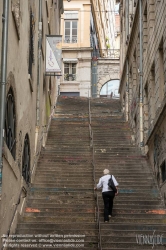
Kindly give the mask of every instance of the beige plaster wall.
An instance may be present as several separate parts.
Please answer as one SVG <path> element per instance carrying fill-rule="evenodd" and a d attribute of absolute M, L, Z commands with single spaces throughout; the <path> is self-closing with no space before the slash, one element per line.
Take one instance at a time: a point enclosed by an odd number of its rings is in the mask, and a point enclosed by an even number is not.
<path fill-rule="evenodd" d="M 6 95 L 11 86 L 12 87 L 15 101 L 16 123 L 16 158 L 14 160 L 8 148 L 5 143 L 3 155 L 2 189 L 1 211 L 0 216 L 1 220 L 0 235 L 7 233 L 20 192 L 22 185 L 28 190 L 28 187 L 22 176 L 22 156 L 23 152 L 25 135 L 28 134 L 30 142 L 30 156 L 31 181 L 33 182 L 37 160 L 39 156 L 42 145 L 45 145 L 46 134 L 45 134 L 47 126 L 51 116 L 56 100 L 58 94 L 57 89 L 58 81 L 57 77 L 45 77 L 45 35 L 54 34 L 59 34 L 60 14 L 58 4 L 55 7 L 51 0 L 42 1 L 42 11 L 43 29 L 42 33 L 43 37 L 42 43 L 41 64 L 39 79 L 39 86 L 37 77 L 38 67 L 38 24 L 39 2 L 38 0 L 20 0 L 20 10 L 19 14 L 20 26 L 19 30 L 20 34 L 20 40 L 18 37 L 16 28 L 12 12 L 12 4 L 15 0 L 9 2 L 9 29 L 7 63 L 7 76 Z M 30 16 L 30 10 L 31 8 L 34 15 L 34 23 L 33 27 L 34 39 L 34 62 L 32 68 L 32 74 L 31 85 L 28 76 L 29 48 Z M 25 203 L 24 192 L 21 193 L 21 200 L 10 232 L 14 232 L 19 214 L 23 214 Z M 39 96 L 39 123 L 37 124 L 36 119 L 37 91 L 37 87 L 38 85 Z M 3 1 L 0 1 L 0 15 L 2 10 Z M 0 37 L 1 39 L 2 24 L 0 22 Z M 48 3 L 48 13 L 47 10 L 47 5 Z"/>

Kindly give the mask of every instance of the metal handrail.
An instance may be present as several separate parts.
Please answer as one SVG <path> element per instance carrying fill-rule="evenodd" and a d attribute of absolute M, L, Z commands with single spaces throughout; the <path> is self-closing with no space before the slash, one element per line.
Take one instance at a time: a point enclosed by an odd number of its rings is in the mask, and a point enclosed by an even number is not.
<path fill-rule="evenodd" d="M 92 160 L 93 172 L 93 176 L 94 186 L 96 186 L 95 165 L 95 159 L 94 155 L 95 155 L 94 143 L 94 139 L 93 132 L 91 124 L 91 113 L 90 106 L 91 108 L 90 103 L 90 97 L 89 100 L 89 125 L 90 141 L 90 145 L 92 148 Z M 97 219 L 98 231 L 98 248 L 101 250 L 102 250 L 101 241 L 101 230 L 100 217 L 99 208 L 98 193 L 97 195 L 95 191 L 94 192 L 94 196 L 96 200 L 95 215 L 95 222 Z M 96 208 L 97 206 L 97 210 Z"/>
<path fill-rule="evenodd" d="M 99 206 L 98 193 L 97 196 L 97 201 L 98 215 L 98 223 L 99 233 L 98 238 L 99 236 L 99 244 L 98 242 L 99 246 L 98 244 L 100 250 L 102 250 L 101 241 L 101 228 L 100 217 L 99 213 L 100 215 L 99 210 Z"/>
<path fill-rule="evenodd" d="M 5 249 L 3 248 L 8 246 L 6 246 L 6 241 L 8 238 L 10 234 L 10 232 L 13 222 L 15 218 L 16 213 L 18 206 L 20 203 L 21 196 L 22 194 L 22 190 L 25 194 L 25 196 L 21 198 L 25 198 L 27 195 L 27 191 L 25 187 L 23 185 L 22 188 L 21 188 L 17 203 L 14 205 L 16 205 L 11 221 L 9 227 L 7 231 L 7 234 L 3 237 L 2 235 L 2 238 L 5 238 L 5 243 L 3 243 L 3 245 L 1 249 L 1 250 Z"/>

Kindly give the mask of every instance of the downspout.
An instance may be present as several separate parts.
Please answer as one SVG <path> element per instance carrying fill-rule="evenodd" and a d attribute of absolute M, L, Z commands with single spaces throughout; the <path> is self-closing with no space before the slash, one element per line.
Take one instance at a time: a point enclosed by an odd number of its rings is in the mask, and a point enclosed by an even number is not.
<path fill-rule="evenodd" d="M 39 0 L 39 14 L 38 31 L 38 58 L 37 75 L 37 94 L 36 99 L 37 97 L 36 104 L 36 128 L 35 145 L 35 151 L 37 150 L 38 138 L 40 122 L 40 83 L 41 67 L 41 51 L 42 35 L 42 0 Z"/>
<path fill-rule="evenodd" d="M 140 106 L 140 147 L 143 147 L 144 146 L 143 137 L 143 68 L 142 59 L 143 61 L 142 54 L 142 0 L 139 0 L 139 13 L 140 29 L 140 70 L 139 68 L 140 74 L 140 104 L 139 102 Z"/>
<path fill-rule="evenodd" d="M 8 32 L 9 12 L 9 0 L 4 0 L 3 3 L 3 11 L 2 20 L 3 24 L 2 37 L 2 41 L 1 60 L 1 74 L 0 93 L 0 188 L 1 189 L 2 183 L 2 176 L 3 160 L 2 153 L 3 149 L 4 137 L 4 127 L 5 119 L 6 99 L 6 89 L 7 69 L 7 59 L 8 39 Z M 1 191 L 0 189 L 0 193 L 1 193 Z"/>
<path fill-rule="evenodd" d="M 126 64 L 127 77 L 126 82 L 126 121 L 130 120 L 129 119 L 129 61 L 127 57 Z M 125 17 L 126 21 L 126 44 L 128 44 L 129 38 L 129 0 L 126 0 L 126 19 Z"/>

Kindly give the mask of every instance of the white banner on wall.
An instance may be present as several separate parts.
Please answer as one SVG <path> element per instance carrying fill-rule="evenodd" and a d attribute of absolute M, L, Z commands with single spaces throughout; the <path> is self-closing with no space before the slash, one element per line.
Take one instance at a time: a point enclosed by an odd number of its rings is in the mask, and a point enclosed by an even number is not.
<path fill-rule="evenodd" d="M 46 36 L 46 73 L 53 73 L 55 75 L 56 72 L 58 76 L 59 75 L 61 74 L 61 68 L 62 50 L 62 36 L 58 35 L 59 36 Z"/>

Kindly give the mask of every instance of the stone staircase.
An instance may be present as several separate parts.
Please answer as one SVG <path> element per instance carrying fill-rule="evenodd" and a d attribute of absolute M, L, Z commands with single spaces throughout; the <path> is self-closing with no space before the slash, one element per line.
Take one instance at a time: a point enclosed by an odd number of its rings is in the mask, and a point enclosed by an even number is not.
<path fill-rule="evenodd" d="M 101 194 L 101 191 L 98 191 L 100 211 L 101 229 L 101 245 L 103 250 L 114 250 L 153 249 L 166 249 L 166 228 L 166 211 L 162 202 L 161 197 L 152 173 L 149 167 L 145 157 L 141 155 L 137 148 L 131 144 L 131 132 L 127 123 L 125 122 L 122 114 L 119 100 L 97 99 L 93 99 L 91 103 L 92 125 L 94 140 L 94 144 L 96 176 L 96 182 L 103 174 L 103 170 L 107 167 L 114 176 L 115 176 L 119 184 L 120 193 L 114 200 L 114 217 L 110 218 L 109 223 L 103 223 L 103 202 Z M 149 244 L 148 237 L 154 235 L 154 240 L 157 235 L 161 236 L 155 246 Z M 161 240 L 164 246 L 160 245 Z"/>
<path fill-rule="evenodd" d="M 68 248 L 72 249 L 79 248 L 80 250 L 84 249 L 88 250 L 93 249 L 97 249 L 98 243 L 98 232 L 97 225 L 95 221 L 95 205 L 94 188 L 92 165 L 92 155 L 90 147 L 88 108 L 88 98 L 73 98 L 59 97 L 55 115 L 52 121 L 45 150 L 43 148 L 37 167 L 34 183 L 31 188 L 28 199 L 24 215 L 18 225 L 16 234 L 30 235 L 31 243 L 33 238 L 33 245 L 37 244 L 35 249 L 64 249 Z M 32 246 L 28 246 L 22 249 L 32 249 Z M 13 249 L 19 249 L 18 247 Z"/>
<path fill-rule="evenodd" d="M 94 192 L 92 156 L 92 150 L 90 147 L 88 113 L 88 99 L 84 98 L 70 97 L 59 97 L 57 104 L 56 113 L 52 121 L 45 150 L 43 148 L 37 167 L 34 183 L 31 187 L 27 200 L 25 212 L 18 224 L 16 234 L 25 237 L 18 236 L 19 240 L 23 238 L 23 242 L 18 244 L 28 244 L 21 247 L 16 246 L 8 247 L 8 249 L 42 249 L 77 249 L 98 250 L 98 226 L 96 220 L 96 201 L 94 197 Z M 107 224 L 103 222 L 103 204 L 101 191 L 97 191 L 99 199 L 100 222 L 101 234 L 101 245 L 103 250 L 116 250 L 151 249 L 154 245 L 145 244 L 145 238 L 149 235 L 163 235 L 162 243 L 165 244 L 166 224 L 166 220 L 165 209 L 160 196 L 160 193 L 154 180 L 151 170 L 146 162 L 146 158 L 142 156 L 136 147 L 131 144 L 131 132 L 126 122 L 124 122 L 119 100 L 107 99 L 92 99 L 91 103 L 92 125 L 94 141 L 95 169 L 96 181 L 102 176 L 103 169 L 108 168 L 115 176 L 119 183 L 120 192 L 114 201 L 114 215 Z M 157 249 L 161 250 L 166 249 L 164 245 L 158 244 L 152 249 Z M 30 238 L 30 242 L 25 240 Z"/>

